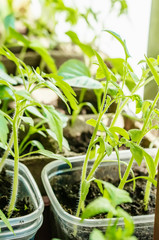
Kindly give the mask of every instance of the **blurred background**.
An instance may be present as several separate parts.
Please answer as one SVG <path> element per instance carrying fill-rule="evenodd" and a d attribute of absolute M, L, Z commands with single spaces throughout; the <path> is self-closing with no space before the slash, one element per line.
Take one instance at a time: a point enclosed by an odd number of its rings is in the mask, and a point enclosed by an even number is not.
<path fill-rule="evenodd" d="M 29 39 L 36 47 L 39 43 L 48 50 L 56 49 L 59 44 L 60 43 L 73 41 L 76 45 L 75 35 L 74 37 L 64 34 L 70 30 L 77 34 L 78 38 L 82 43 L 86 43 L 100 50 L 111 58 L 124 57 L 124 52 L 120 44 L 110 35 L 102 30 L 108 29 L 120 34 L 121 38 L 126 40 L 127 47 L 132 57 L 129 61 L 139 75 L 141 73 L 137 65 L 138 62 L 147 54 L 151 7 L 151 0 L 86 0 L 88 1 L 82 0 L 80 1 L 74 0 L 1 0 L 0 15 L 0 44 L 4 44 L 9 47 L 16 45 L 17 43 L 26 47 L 25 39 L 23 39 L 10 29 L 11 28 Z"/>
<path fill-rule="evenodd" d="M 46 35 L 47 30 L 50 31 L 56 32 L 58 41 L 63 42 L 67 42 L 71 40 L 65 35 L 66 31 L 71 30 L 75 31 L 82 42 L 92 42 L 96 37 L 96 45 L 103 51 L 112 57 L 123 56 L 121 48 L 119 44 L 115 42 L 112 37 L 101 31 L 105 29 L 110 29 L 121 35 L 126 41 L 130 53 L 137 61 L 143 57 L 147 50 L 148 35 L 150 18 L 151 4 L 151 0 L 129 0 L 125 1 L 117 0 L 87 0 L 75 1 L 67 0 L 63 1 L 41 0 L 2 0 L 0 9 L 1 25 L 1 43 L 7 35 L 4 32 L 9 25 L 16 28 L 22 32 L 25 31 L 23 27 L 30 28 L 30 35 L 32 30 L 38 38 Z M 47 46 L 47 43 L 43 40 L 43 44 Z M 74 13 L 70 8 L 75 9 Z M 83 18 L 78 15 L 83 14 Z M 10 18 L 6 19 L 10 14 Z"/>

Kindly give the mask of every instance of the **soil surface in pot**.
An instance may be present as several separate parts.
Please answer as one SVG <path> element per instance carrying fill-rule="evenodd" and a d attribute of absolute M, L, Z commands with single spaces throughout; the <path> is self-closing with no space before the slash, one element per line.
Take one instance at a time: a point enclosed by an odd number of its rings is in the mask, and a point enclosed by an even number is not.
<path fill-rule="evenodd" d="M 4 169 L 3 169 L 0 175 L 0 208 L 5 215 L 7 216 L 8 205 L 10 200 L 12 185 L 12 177 L 8 176 L 8 175 Z M 18 197 L 17 200 L 16 204 L 15 209 L 12 214 L 11 217 L 11 218 L 16 217 L 24 216 L 34 211 L 34 208 L 30 201 L 29 197 L 26 197 L 22 198 Z M 19 192 L 24 190 L 21 189 L 21 185 L 19 183 Z"/>
<path fill-rule="evenodd" d="M 62 205 L 63 209 L 72 215 L 76 215 L 77 206 L 79 199 L 79 191 L 81 171 L 75 171 L 71 174 L 67 174 L 59 175 L 54 177 L 51 183 L 56 196 L 61 205 Z M 156 191 L 154 187 L 152 187 L 150 197 L 150 201 L 148 211 L 144 212 L 144 201 L 143 203 L 144 196 L 145 184 L 145 180 L 141 179 L 136 181 L 136 188 L 133 192 L 133 184 L 128 182 L 125 186 L 125 190 L 128 191 L 132 199 L 132 203 L 126 204 L 122 204 L 121 207 L 128 212 L 131 216 L 150 214 L 154 213 L 155 205 L 155 199 Z M 117 169 L 110 170 L 110 169 L 105 172 L 104 168 L 99 168 L 96 174 L 96 178 L 99 178 L 111 183 L 116 186 L 119 186 L 119 181 L 116 176 L 118 175 L 118 171 L 116 166 L 113 166 Z M 101 195 L 100 191 L 96 183 L 92 182 L 86 201 L 86 205 L 90 203 L 93 200 Z M 135 166 L 133 170 L 136 177 L 139 176 L 147 176 L 146 168 L 145 168 L 144 163 L 141 167 Z M 100 214 L 94 218 L 105 218 L 105 214 Z M 114 177 L 112 174 L 113 171 Z"/>

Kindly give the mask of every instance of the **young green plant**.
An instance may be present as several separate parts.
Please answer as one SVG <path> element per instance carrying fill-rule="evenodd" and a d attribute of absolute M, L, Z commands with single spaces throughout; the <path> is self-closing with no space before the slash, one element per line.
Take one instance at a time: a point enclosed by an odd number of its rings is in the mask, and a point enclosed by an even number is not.
<path fill-rule="evenodd" d="M 146 133 L 146 128 L 151 114 L 151 110 L 146 118 L 141 135 L 135 138 L 134 137 L 136 130 L 128 132 L 120 127 L 115 126 L 116 121 L 123 109 L 130 100 L 137 101 L 137 109 L 140 102 L 140 97 L 136 93 L 137 90 L 149 81 L 153 79 L 151 78 L 146 80 L 147 77 L 150 70 L 144 70 L 140 79 L 139 79 L 134 72 L 130 71 L 127 61 L 130 55 L 127 50 L 125 43 L 120 36 L 113 32 L 107 31 L 111 34 L 120 42 L 124 49 L 125 55 L 125 61 L 123 61 L 123 73 L 124 71 L 122 86 L 118 85 L 118 93 L 112 101 L 108 95 L 107 96 L 109 82 L 114 82 L 115 85 L 117 85 L 117 80 L 115 83 L 115 78 L 112 72 L 106 65 L 102 59 L 96 51 L 95 53 L 98 60 L 100 72 L 102 72 L 101 76 L 106 78 L 105 89 L 101 106 L 97 121 L 92 119 L 87 122 L 94 127 L 94 131 L 91 139 L 88 148 L 84 162 L 82 171 L 80 191 L 80 198 L 77 210 L 76 216 L 78 217 L 85 208 L 85 199 L 89 191 L 90 183 L 93 179 L 94 174 L 96 170 L 107 154 L 109 156 L 114 149 L 116 153 L 119 170 L 120 183 L 119 187 L 121 190 L 127 181 L 127 178 L 131 171 L 133 161 L 135 160 L 140 166 L 144 156 L 146 163 L 149 177 L 143 177 L 147 180 L 151 182 L 156 185 L 156 181 L 154 180 L 155 168 L 154 162 L 152 158 L 139 144 L 141 140 Z M 126 169 L 124 176 L 122 177 L 120 169 L 120 161 L 119 157 L 118 148 L 124 144 L 129 147 L 132 154 L 132 157 Z M 103 114 L 107 111 L 109 107 L 115 100 L 117 103 L 117 108 L 112 122 L 108 128 L 103 124 L 102 119 Z M 126 80 L 133 84 L 131 86 L 132 89 L 130 95 L 124 95 L 123 90 Z M 90 158 L 95 158 L 94 164 L 89 172 L 87 174 L 87 165 Z M 97 131 L 105 132 L 105 135 L 97 136 Z M 152 109 L 155 105 L 157 98 L 152 107 Z M 122 138 L 119 140 L 119 133 Z M 135 180 L 134 176 L 133 178 L 134 182 Z M 139 133 L 141 131 L 136 131 Z M 135 181 L 134 184 L 135 187 Z"/>
<path fill-rule="evenodd" d="M 51 106 L 44 105 L 32 98 L 31 94 L 36 90 L 40 88 L 46 87 L 50 89 L 56 93 L 66 104 L 69 110 L 68 100 L 72 108 L 77 108 L 77 103 L 75 97 L 75 93 L 67 83 L 63 82 L 61 77 L 54 75 L 51 77 L 46 79 L 43 73 L 44 79 L 40 74 L 40 69 L 33 70 L 27 66 L 21 61 L 11 52 L 5 47 L 1 47 L 0 50 L 0 54 L 5 56 L 16 64 L 21 78 L 24 86 L 24 90 L 16 90 L 14 87 L 14 78 L 12 78 L 6 74 L 1 73 L 0 78 L 0 85 L 4 85 L 8 87 L 12 92 L 13 97 L 15 102 L 15 106 L 13 118 L 6 113 L 0 110 L 0 139 L 2 146 L 5 150 L 0 162 L 0 172 L 1 172 L 7 158 L 10 153 L 14 159 L 14 173 L 13 184 L 10 201 L 8 209 L 8 216 L 11 216 L 13 210 L 15 206 L 18 188 L 18 172 L 19 168 L 18 165 L 20 157 L 19 155 L 19 151 L 18 132 L 21 125 L 22 120 L 26 120 L 24 113 L 27 108 L 35 106 L 43 110 L 47 117 L 50 121 L 50 127 L 56 136 L 60 149 L 62 148 L 63 137 L 62 130 L 62 122 L 60 117 L 55 109 Z M 44 149 L 40 149 L 29 153 L 25 155 L 36 154 L 42 154 L 50 157 L 59 159 L 59 155 L 54 154 L 51 152 Z M 8 141 L 8 132 L 9 134 L 8 124 L 11 124 L 12 130 Z M 67 162 L 71 166 L 68 160 L 63 157 L 63 160 Z M 33 121 L 30 116 L 27 121 L 31 122 Z"/>
<path fill-rule="evenodd" d="M 136 237 L 132 236 L 134 231 L 134 226 L 133 221 L 130 215 L 119 206 L 120 204 L 125 203 L 131 203 L 132 201 L 128 194 L 125 190 L 121 190 L 117 188 L 111 184 L 95 178 L 95 182 L 100 186 L 101 194 L 104 196 L 99 197 L 87 205 L 87 206 L 81 216 L 82 222 L 84 219 L 88 219 L 95 216 L 99 214 L 105 214 L 109 221 L 104 235 L 99 229 L 94 229 L 91 233 L 89 239 L 90 240 L 97 240 L 95 239 L 102 240 L 136 240 Z M 123 227 L 117 225 L 119 220 L 119 218 L 123 218 L 123 226 L 125 223 L 125 226 Z M 116 216 L 116 219 L 111 219 Z"/>

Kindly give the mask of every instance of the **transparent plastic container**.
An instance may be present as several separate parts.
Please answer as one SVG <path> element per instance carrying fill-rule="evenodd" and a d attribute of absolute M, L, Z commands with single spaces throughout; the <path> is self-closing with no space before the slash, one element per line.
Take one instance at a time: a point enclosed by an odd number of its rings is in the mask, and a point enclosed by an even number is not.
<path fill-rule="evenodd" d="M 0 240 L 10 240 L 14 239 L 21 240 L 33 240 L 36 233 L 42 224 L 43 220 L 43 216 L 42 214 L 44 207 L 43 201 L 40 193 L 36 183 L 28 169 L 24 164 L 20 163 L 19 164 L 19 181 L 18 194 L 18 198 L 22 198 L 30 196 L 29 197 L 29 198 L 34 207 L 35 210 L 31 213 L 27 215 L 20 217 L 14 218 L 10 218 L 9 221 L 14 231 L 15 235 L 11 232 L 9 230 L 4 223 L 4 222 L 0 221 L 1 232 L 0 235 Z M 13 176 L 14 161 L 12 160 L 7 160 L 6 165 L 6 171 L 8 175 Z"/>
<path fill-rule="evenodd" d="M 55 176 L 65 174 L 73 174 L 76 182 L 80 176 L 80 174 L 77 174 L 77 171 L 81 171 L 81 167 L 82 167 L 85 156 L 81 156 L 79 157 L 69 158 L 72 164 L 72 169 L 70 169 L 68 165 L 60 160 L 56 161 L 50 163 L 45 166 L 42 172 L 42 180 L 46 191 L 50 200 L 53 213 L 52 227 L 54 231 L 53 237 L 57 237 L 63 240 L 68 240 L 72 239 L 85 240 L 89 239 L 89 235 L 94 228 L 98 228 L 104 232 L 105 232 L 109 219 L 87 219 L 80 223 L 80 218 L 78 218 L 65 212 L 59 203 L 55 195 L 51 185 L 52 180 Z M 141 240 L 152 240 L 153 238 L 154 214 L 150 215 L 138 216 L 133 217 L 134 222 L 135 226 L 135 235 Z M 98 179 L 99 175 L 98 171 L 102 166 L 102 174 L 109 174 L 109 176 L 111 172 L 113 178 L 118 178 L 117 164 L 115 163 L 106 162 L 101 164 L 101 166 L 97 169 L 96 176 Z M 127 162 L 131 158 L 131 154 L 129 150 L 119 151 L 120 159 Z M 146 151 L 153 156 L 155 155 L 156 149 L 151 149 Z M 105 159 L 112 159 L 116 160 L 116 156 L 114 152 L 112 155 Z M 74 238 L 73 233 L 76 225 L 77 230 L 77 234 Z M 122 219 L 120 219 L 118 225 L 123 226 L 124 224 Z M 88 167 L 91 167 L 93 161 L 88 161 Z M 124 172 L 124 164 L 122 167 Z"/>

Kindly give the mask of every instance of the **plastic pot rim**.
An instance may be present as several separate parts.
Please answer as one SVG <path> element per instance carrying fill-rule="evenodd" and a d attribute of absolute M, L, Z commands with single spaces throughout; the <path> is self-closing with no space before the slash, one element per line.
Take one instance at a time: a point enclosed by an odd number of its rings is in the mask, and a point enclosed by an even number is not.
<path fill-rule="evenodd" d="M 19 170 L 22 170 L 25 174 L 29 183 L 32 187 L 33 190 L 34 188 L 34 195 L 36 196 L 37 204 L 38 202 L 38 207 L 31 213 L 24 216 L 19 217 L 15 218 L 9 218 L 9 221 L 12 227 L 19 225 L 21 225 L 33 222 L 41 216 L 44 209 L 44 205 L 42 197 L 40 192 L 35 181 L 27 167 L 23 164 L 19 162 Z M 6 164 L 7 166 L 7 164 L 13 167 L 14 165 L 14 161 L 12 160 L 7 159 Z M 0 220 L 0 224 L 1 228 L 6 227 L 6 226 L 2 220 Z"/>
<path fill-rule="evenodd" d="M 72 215 L 63 210 L 63 209 L 57 199 L 53 191 L 49 181 L 49 174 L 53 168 L 54 168 L 61 165 L 61 164 L 66 165 L 67 164 L 60 160 L 56 160 L 56 161 L 48 163 L 43 169 L 41 175 L 43 184 L 49 198 L 52 206 L 53 206 L 55 212 L 64 220 L 71 224 L 76 225 L 90 227 L 94 227 L 105 226 L 109 223 L 109 219 L 86 219 L 82 222 L 80 222 L 81 218 Z M 154 214 L 153 214 L 148 215 L 132 216 L 135 225 L 141 224 L 149 224 L 149 225 L 153 224 L 154 220 Z M 132 157 L 130 150 L 123 150 L 119 151 L 120 158 L 124 161 L 130 161 L 128 160 Z M 72 157 L 71 157 L 67 159 L 71 162 L 83 161 L 85 157 L 85 155 L 82 156 Z M 145 149 L 152 157 L 157 151 L 157 149 Z M 116 154 L 113 152 L 110 156 L 105 158 L 106 159 L 112 159 L 116 160 Z M 123 219 L 121 217 L 118 222 L 118 225 L 123 225 L 124 223 Z M 108 165 L 114 165 L 114 163 L 108 163 Z M 112 222 L 116 220 L 117 219 L 113 217 Z M 60 174 L 60 170 L 59 169 L 58 174 Z M 51 177 L 55 175 L 54 173 Z"/>

